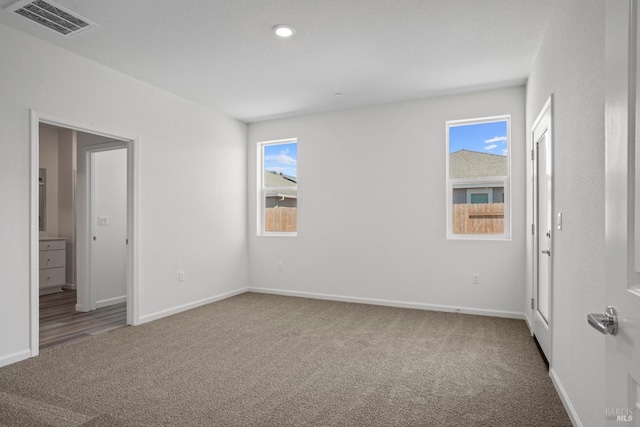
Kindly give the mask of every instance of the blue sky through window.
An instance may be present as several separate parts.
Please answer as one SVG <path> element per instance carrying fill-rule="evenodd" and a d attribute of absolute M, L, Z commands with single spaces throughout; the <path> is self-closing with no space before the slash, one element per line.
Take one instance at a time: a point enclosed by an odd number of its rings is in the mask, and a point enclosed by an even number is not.
<path fill-rule="evenodd" d="M 498 122 L 481 123 L 452 126 L 449 129 L 449 151 L 452 153 L 464 149 L 479 152 L 505 156 L 507 155 L 508 146 L 507 129 L 507 121 L 496 121 Z"/>
<path fill-rule="evenodd" d="M 274 171 L 295 177 L 297 177 L 297 142 L 292 142 L 290 143 L 276 144 L 264 146 L 264 170 Z"/>

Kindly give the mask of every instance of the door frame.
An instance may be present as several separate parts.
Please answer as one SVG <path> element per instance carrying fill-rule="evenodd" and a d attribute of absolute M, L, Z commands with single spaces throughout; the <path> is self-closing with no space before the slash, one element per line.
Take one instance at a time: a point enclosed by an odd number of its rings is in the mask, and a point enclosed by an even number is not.
<path fill-rule="evenodd" d="M 540 322 L 539 315 L 536 309 L 538 302 L 538 293 L 539 279 L 538 275 L 540 251 L 539 244 L 539 231 L 538 170 L 538 157 L 536 147 L 535 129 L 548 117 L 547 136 L 549 143 L 547 153 L 550 178 L 550 186 L 547 196 L 547 210 L 551 212 L 549 227 L 553 230 L 553 214 L 554 210 L 553 197 L 554 191 L 553 179 L 554 175 L 553 170 L 553 94 L 551 94 L 545 103 L 531 128 L 531 162 L 532 193 L 531 210 L 532 226 L 531 230 L 532 238 L 532 257 L 531 261 L 532 269 L 531 309 L 532 313 L 531 335 L 535 335 L 536 324 Z M 548 363 L 551 367 L 552 351 L 553 308 L 553 257 L 554 251 L 553 244 L 554 240 L 553 235 L 550 240 L 549 275 L 548 283 L 549 313 L 545 323 L 548 325 L 548 344 L 538 342 Z"/>
<path fill-rule="evenodd" d="M 39 237 L 38 214 L 39 129 L 39 124 L 42 123 L 119 140 L 127 147 L 127 224 L 129 243 L 127 250 L 127 325 L 136 325 L 140 323 L 139 316 L 138 244 L 138 153 L 139 139 L 99 128 L 93 125 L 86 124 L 48 114 L 30 110 L 30 223 L 29 243 L 30 259 L 30 308 L 30 345 L 31 357 L 39 355 Z M 82 222 L 88 224 L 86 207 L 89 200 L 80 201 L 78 196 L 76 201 L 77 281 L 81 286 L 80 275 L 86 273 L 84 269 L 89 258 L 87 244 L 82 240 L 87 238 L 86 227 L 78 226 Z M 81 195 L 80 186 L 87 187 L 87 176 L 80 177 L 78 173 L 76 190 L 79 197 Z"/>

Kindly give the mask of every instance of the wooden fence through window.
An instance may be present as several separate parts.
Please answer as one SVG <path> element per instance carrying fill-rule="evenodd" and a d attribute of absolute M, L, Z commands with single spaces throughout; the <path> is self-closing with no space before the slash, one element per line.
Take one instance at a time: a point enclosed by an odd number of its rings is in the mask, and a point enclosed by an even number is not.
<path fill-rule="evenodd" d="M 504 203 L 490 203 L 486 204 L 453 204 L 453 234 L 502 234 L 504 231 Z"/>
<path fill-rule="evenodd" d="M 265 231 L 270 232 L 297 232 L 297 207 L 278 207 L 276 208 L 265 208 Z"/>

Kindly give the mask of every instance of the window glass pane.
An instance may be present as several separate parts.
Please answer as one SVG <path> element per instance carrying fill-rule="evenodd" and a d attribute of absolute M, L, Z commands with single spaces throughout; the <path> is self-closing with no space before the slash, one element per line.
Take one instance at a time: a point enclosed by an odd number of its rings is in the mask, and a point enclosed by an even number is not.
<path fill-rule="evenodd" d="M 486 177 L 506 176 L 508 172 L 507 161 L 508 148 L 507 121 L 498 121 L 498 122 L 466 124 L 449 127 L 449 179 L 474 179 Z"/>
<path fill-rule="evenodd" d="M 266 232 L 297 232 L 297 189 L 290 189 L 292 190 L 276 191 L 265 190 L 265 214 L 264 223 Z"/>
<path fill-rule="evenodd" d="M 259 211 L 263 213 L 262 223 L 264 232 L 297 232 L 297 142 L 291 141 L 283 143 L 263 143 L 262 148 L 262 195 L 261 202 L 263 206 Z"/>
<path fill-rule="evenodd" d="M 508 130 L 508 119 L 492 121 L 482 120 L 475 122 L 448 122 L 448 160 L 450 201 L 451 212 L 449 233 L 455 234 L 505 234 L 505 207 L 504 198 L 505 186 L 508 179 L 508 155 L 509 151 Z"/>
<path fill-rule="evenodd" d="M 264 145 L 263 165 L 264 183 L 265 187 L 297 186 L 297 142 Z"/>

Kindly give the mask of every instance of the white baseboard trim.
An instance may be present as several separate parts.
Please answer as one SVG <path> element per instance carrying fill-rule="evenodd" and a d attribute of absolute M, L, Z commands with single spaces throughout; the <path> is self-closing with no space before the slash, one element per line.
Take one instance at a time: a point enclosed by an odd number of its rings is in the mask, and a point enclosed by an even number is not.
<path fill-rule="evenodd" d="M 399 301 L 345 296 L 306 292 L 263 288 L 249 287 L 247 291 L 251 292 L 317 299 L 375 305 L 435 311 L 449 312 L 516 319 L 525 320 L 525 314 L 523 313 L 495 310 L 491 310 L 463 307 L 449 306 Z"/>
<path fill-rule="evenodd" d="M 565 408 L 572 423 L 576 427 L 584 427 L 580 420 L 575 409 L 572 404 L 554 369 L 550 367 L 549 371 L 549 375 L 551 378 L 554 386 Z"/>
<path fill-rule="evenodd" d="M 248 292 L 248 288 L 242 288 L 237 290 L 232 291 L 197 301 L 154 313 L 142 316 L 139 319 L 138 325 L 153 321 L 162 318 L 198 307 Z"/>
<path fill-rule="evenodd" d="M 526 315 L 526 312 L 525 314 L 525 321 L 527 325 L 531 335 L 532 336 L 534 335 L 533 330 L 533 326 L 529 317 L 529 316 Z"/>
<path fill-rule="evenodd" d="M 97 309 L 117 304 L 121 303 L 126 302 L 127 298 L 125 294 L 122 296 L 116 297 L 102 300 L 98 301 L 96 301 L 96 309 Z"/>
<path fill-rule="evenodd" d="M 31 350 L 25 350 L 0 357 L 0 367 L 6 366 L 26 359 L 32 356 Z"/>

